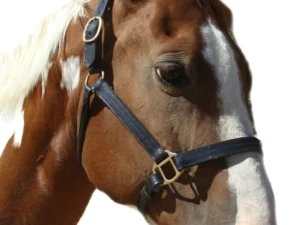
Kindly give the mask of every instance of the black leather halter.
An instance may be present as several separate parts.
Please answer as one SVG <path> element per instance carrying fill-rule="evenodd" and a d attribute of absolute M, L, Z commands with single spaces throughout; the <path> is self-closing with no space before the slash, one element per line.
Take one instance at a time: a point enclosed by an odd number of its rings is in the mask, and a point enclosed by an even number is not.
<path fill-rule="evenodd" d="M 81 117 L 79 127 L 77 149 L 78 160 L 81 164 L 82 149 L 85 137 L 85 133 L 89 118 L 89 103 L 90 97 L 93 93 L 105 103 L 106 105 L 131 133 L 143 147 L 152 158 L 154 162 L 153 173 L 150 175 L 141 191 L 138 206 L 141 212 L 145 213 L 149 203 L 154 194 L 160 191 L 162 186 L 168 185 L 176 181 L 185 169 L 189 168 L 204 162 L 229 156 L 236 154 L 248 152 L 254 152 L 261 153 L 261 148 L 260 141 L 254 137 L 246 137 L 238 138 L 226 141 L 177 154 L 165 150 L 122 101 L 118 96 L 104 80 L 102 75 L 93 86 L 89 86 L 86 81 L 84 87 L 84 92 Z M 101 42 L 102 18 L 109 0 L 101 0 L 94 17 L 88 21 L 84 34 L 85 48 L 85 63 L 91 75 L 97 73 L 102 74 L 101 67 L 101 55 L 99 55 L 102 47 Z M 167 164 L 171 164 L 174 171 L 172 178 L 168 178 L 164 173 L 163 166 Z"/>

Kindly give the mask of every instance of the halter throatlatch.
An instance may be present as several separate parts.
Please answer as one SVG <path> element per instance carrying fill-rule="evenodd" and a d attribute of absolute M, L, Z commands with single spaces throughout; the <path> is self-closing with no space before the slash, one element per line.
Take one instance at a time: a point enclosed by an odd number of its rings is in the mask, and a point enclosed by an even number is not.
<path fill-rule="evenodd" d="M 89 117 L 89 103 L 90 97 L 93 93 L 105 103 L 105 104 L 123 124 L 143 147 L 153 160 L 154 164 L 152 173 L 148 178 L 144 186 L 140 192 L 140 196 L 138 206 L 142 213 L 146 213 L 147 208 L 153 196 L 160 191 L 163 186 L 176 182 L 185 169 L 195 166 L 201 163 L 216 159 L 222 158 L 236 154 L 248 152 L 254 152 L 261 153 L 261 148 L 260 141 L 254 137 L 245 137 L 233 139 L 177 154 L 164 150 L 160 144 L 137 118 L 122 101 L 109 85 L 104 80 L 101 75 L 92 87 L 88 85 L 87 79 L 84 85 L 84 93 L 82 105 L 82 110 L 79 127 L 77 149 L 78 160 L 81 165 L 82 149 L 85 137 L 85 133 Z M 97 73 L 102 74 L 101 68 L 102 54 L 101 30 L 103 25 L 102 17 L 109 0 L 100 0 L 95 16 L 87 23 L 84 34 L 85 50 L 85 64 L 89 70 L 89 74 Z M 163 167 L 167 164 L 171 164 L 174 174 L 171 178 L 167 177 Z"/>

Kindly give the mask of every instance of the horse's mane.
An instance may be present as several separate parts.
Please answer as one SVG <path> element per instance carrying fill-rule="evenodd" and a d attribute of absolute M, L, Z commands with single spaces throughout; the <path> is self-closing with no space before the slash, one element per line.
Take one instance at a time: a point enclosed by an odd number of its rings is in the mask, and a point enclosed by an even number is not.
<path fill-rule="evenodd" d="M 67 29 L 71 21 L 79 17 L 83 16 L 84 5 L 90 0 L 66 0 L 69 2 L 53 12 L 42 20 L 36 29 L 29 36 L 26 43 L 16 47 L 10 51 L 6 51 L 0 52 L 0 120 L 6 117 L 14 116 L 17 111 L 22 111 L 23 103 L 25 98 L 38 82 L 44 71 L 48 71 L 51 64 L 50 60 L 53 55 L 62 44 Z"/>

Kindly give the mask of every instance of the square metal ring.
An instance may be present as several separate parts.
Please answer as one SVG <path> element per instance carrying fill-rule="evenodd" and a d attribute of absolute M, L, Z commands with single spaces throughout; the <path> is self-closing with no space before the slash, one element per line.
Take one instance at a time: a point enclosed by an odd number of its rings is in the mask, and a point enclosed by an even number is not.
<path fill-rule="evenodd" d="M 165 152 L 167 153 L 168 157 L 158 164 L 154 164 L 153 169 L 152 169 L 154 174 L 158 173 L 159 172 L 162 177 L 164 181 L 162 185 L 163 186 L 168 185 L 173 183 L 181 176 L 184 171 L 185 170 L 179 171 L 177 168 L 172 158 L 177 155 L 175 154 L 177 153 L 173 153 L 167 150 Z M 170 163 L 172 166 L 173 170 L 175 173 L 173 177 L 171 178 L 167 178 L 162 168 L 165 164 Z"/>

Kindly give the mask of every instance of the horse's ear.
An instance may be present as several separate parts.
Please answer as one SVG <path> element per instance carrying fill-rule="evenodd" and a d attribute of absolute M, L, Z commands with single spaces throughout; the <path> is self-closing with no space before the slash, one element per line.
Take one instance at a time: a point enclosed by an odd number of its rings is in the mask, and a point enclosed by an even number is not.
<path fill-rule="evenodd" d="M 220 22 L 224 25 L 227 30 L 232 30 L 232 21 L 233 21 L 232 17 L 232 13 L 230 9 L 220 0 L 210 0 L 212 8 L 214 12 L 216 17 L 217 17 L 218 22 Z"/>

